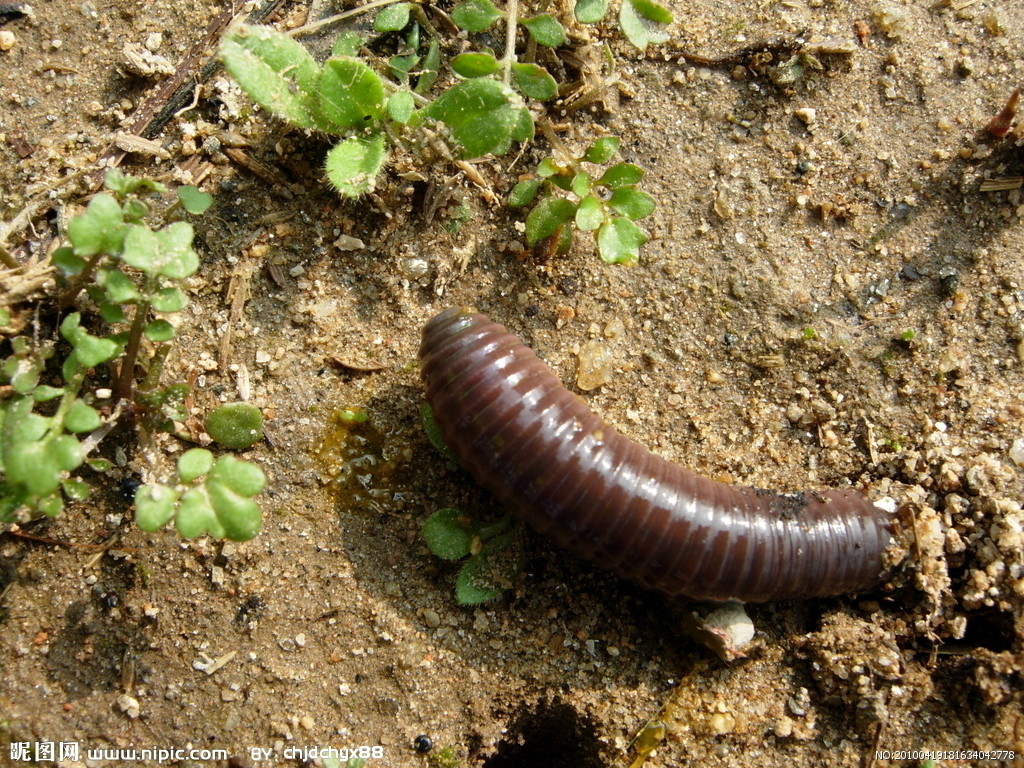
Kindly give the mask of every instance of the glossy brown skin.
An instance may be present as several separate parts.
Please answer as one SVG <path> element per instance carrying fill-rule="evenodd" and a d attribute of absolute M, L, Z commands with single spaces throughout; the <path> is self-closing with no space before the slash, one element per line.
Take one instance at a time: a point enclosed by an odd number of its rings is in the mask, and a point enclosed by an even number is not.
<path fill-rule="evenodd" d="M 543 535 L 573 553 L 645 587 L 697 599 L 759 601 L 840 594 L 865 589 L 879 582 L 883 571 L 883 553 L 891 539 L 888 514 L 858 492 L 842 490 L 784 494 L 712 481 L 656 456 L 600 420 L 518 338 L 483 315 L 457 308 L 444 311 L 425 325 L 420 353 L 426 396 L 449 447 L 474 478 Z"/>

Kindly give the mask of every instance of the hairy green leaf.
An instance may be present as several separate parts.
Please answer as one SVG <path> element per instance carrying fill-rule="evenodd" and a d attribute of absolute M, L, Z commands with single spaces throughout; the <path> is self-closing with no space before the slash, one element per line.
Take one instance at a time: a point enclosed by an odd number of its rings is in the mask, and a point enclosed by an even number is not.
<path fill-rule="evenodd" d="M 375 133 L 365 137 L 355 137 L 344 140 L 329 151 L 326 160 L 326 169 L 327 175 L 333 186 L 346 197 L 357 198 L 374 189 L 377 176 L 386 160 L 385 139 L 383 133 Z"/>
<path fill-rule="evenodd" d="M 500 63 L 492 54 L 483 52 L 468 52 L 455 56 L 449 63 L 452 69 L 459 75 L 466 78 L 474 78 L 489 75 L 497 71 L 500 67 Z"/>
<path fill-rule="evenodd" d="M 651 196 L 639 190 L 632 184 L 615 189 L 608 202 L 610 208 L 632 220 L 639 220 L 651 214 L 655 208 L 655 201 Z"/>
<path fill-rule="evenodd" d="M 122 208 L 110 194 L 102 193 L 95 196 L 90 202 L 85 212 L 72 218 L 68 226 L 68 235 L 76 255 L 85 257 L 97 254 L 117 254 L 121 249 L 124 237 L 124 220 Z"/>
<path fill-rule="evenodd" d="M 317 87 L 320 69 L 306 49 L 292 38 L 269 27 L 242 25 L 222 40 L 219 54 L 228 72 L 255 101 L 273 114 L 299 127 L 329 130 L 329 126 L 324 126 L 317 109 Z"/>
<path fill-rule="evenodd" d="M 374 30 L 378 32 L 400 31 L 408 24 L 410 16 L 411 5 L 408 3 L 397 3 L 385 7 L 378 13 L 374 21 Z"/>
<path fill-rule="evenodd" d="M 606 217 L 605 208 L 602 202 L 597 198 L 590 194 L 582 199 L 576 212 L 575 219 L 576 223 L 580 230 L 585 231 L 592 231 L 596 229 L 604 222 Z"/>
<path fill-rule="evenodd" d="M 476 532 L 464 514 L 457 509 L 445 508 L 434 512 L 423 524 L 423 535 L 428 547 L 434 555 L 447 560 L 457 560 L 469 555 L 471 550 L 471 542 Z"/>
<path fill-rule="evenodd" d="M 182 453 L 177 462 L 177 468 L 179 480 L 184 483 L 191 483 L 209 472 L 214 462 L 214 455 L 209 450 L 202 448 L 194 448 Z"/>
<path fill-rule="evenodd" d="M 622 0 L 619 17 L 620 26 L 624 34 L 633 45 L 641 50 L 652 44 L 660 44 L 668 41 L 668 34 L 663 30 L 665 26 L 672 22 L 672 16 L 665 8 L 652 0 Z"/>
<path fill-rule="evenodd" d="M 523 207 L 531 203 L 535 198 L 543 182 L 540 178 L 525 180 L 517 183 L 510 193 L 508 202 L 509 206 L 514 208 Z"/>
<path fill-rule="evenodd" d="M 195 272 L 199 264 L 198 256 L 191 247 L 194 234 L 192 226 L 187 222 L 177 221 L 160 230 L 154 231 L 142 225 L 130 225 L 124 239 L 124 249 L 121 258 L 125 263 L 151 276 L 163 276 L 175 280 L 181 280 Z"/>
<path fill-rule="evenodd" d="M 587 149 L 584 155 L 584 160 L 596 164 L 603 164 L 609 161 L 615 154 L 618 150 L 621 142 L 619 138 L 614 136 L 607 136 L 595 140 Z"/>
<path fill-rule="evenodd" d="M 463 147 L 465 157 L 473 158 L 492 153 L 500 156 L 508 151 L 514 138 L 523 133 L 523 113 L 529 114 L 520 96 L 503 84 L 489 79 L 474 79 L 457 84 L 443 93 L 429 105 L 418 113 L 445 123 L 454 139 Z M 532 120 L 529 127 L 532 133 Z"/>
<path fill-rule="evenodd" d="M 355 128 L 360 128 L 370 125 L 383 115 L 385 98 L 383 82 L 361 59 L 346 57 L 336 57 L 327 60 L 322 71 L 319 86 L 320 112 L 336 133 Z"/>
<path fill-rule="evenodd" d="M 577 0 L 574 10 L 574 14 L 579 22 L 585 24 L 592 24 L 600 22 L 606 14 L 608 9 L 608 0 Z"/>
<path fill-rule="evenodd" d="M 637 184 L 644 177 L 644 171 L 639 167 L 633 164 L 627 163 L 619 163 L 606 170 L 597 182 L 613 190 L 624 186 Z"/>

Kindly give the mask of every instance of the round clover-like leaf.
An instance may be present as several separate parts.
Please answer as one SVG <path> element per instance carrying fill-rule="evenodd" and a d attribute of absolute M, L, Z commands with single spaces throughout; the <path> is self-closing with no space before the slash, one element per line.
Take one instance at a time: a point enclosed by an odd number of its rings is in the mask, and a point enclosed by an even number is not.
<path fill-rule="evenodd" d="M 378 32 L 400 31 L 408 24 L 410 16 L 411 3 L 397 3 L 386 7 L 379 12 L 374 21 L 374 30 Z"/>
<path fill-rule="evenodd" d="M 64 427 L 68 432 L 77 433 L 89 432 L 98 428 L 102 422 L 99 412 L 80 399 L 76 399 L 72 403 L 67 412 L 64 419 Z"/>
<path fill-rule="evenodd" d="M 626 163 L 618 163 L 608 169 L 597 182 L 613 190 L 624 186 L 637 184 L 644 177 L 644 170 L 634 164 Z"/>
<path fill-rule="evenodd" d="M 528 179 L 517 183 L 510 193 L 508 202 L 509 206 L 514 208 L 526 206 L 534 200 L 543 182 L 539 179 Z"/>
<path fill-rule="evenodd" d="M 224 538 L 225 530 L 214 509 L 205 487 L 200 486 L 186 491 L 182 497 L 175 518 L 175 524 L 180 534 L 186 538 L 194 538 L 207 533 L 216 538 Z"/>
<path fill-rule="evenodd" d="M 258 504 L 248 497 L 237 493 L 227 486 L 215 481 L 211 478 L 206 485 L 208 496 L 220 523 L 223 527 L 223 536 L 235 541 L 247 541 L 254 537 L 260 530 L 262 523 L 262 514 Z"/>
<path fill-rule="evenodd" d="M 194 235 L 193 227 L 188 222 L 177 221 L 158 231 L 154 231 L 142 225 L 131 225 L 125 235 L 123 252 L 120 257 L 125 263 L 151 276 L 161 275 L 174 280 L 181 280 L 193 274 L 199 266 L 198 256 L 191 247 Z"/>
<path fill-rule="evenodd" d="M 212 205 L 213 197 L 209 194 L 200 190 L 195 185 L 184 185 L 177 188 L 177 194 L 183 208 L 189 213 L 198 215 L 203 213 Z"/>
<path fill-rule="evenodd" d="M 661 44 L 668 40 L 668 36 L 663 28 L 672 22 L 672 16 L 670 12 L 653 0 L 622 0 L 619 17 L 620 26 L 627 39 L 636 47 L 643 51 L 649 44 Z"/>
<path fill-rule="evenodd" d="M 149 532 L 154 532 L 162 528 L 174 516 L 175 508 L 179 495 L 173 488 L 157 484 L 146 484 L 137 489 L 135 496 L 135 513 L 136 523 L 141 530 Z"/>
<path fill-rule="evenodd" d="M 408 123 L 415 109 L 414 96 L 408 91 L 402 90 L 394 93 L 389 97 L 387 104 L 387 108 L 389 116 L 392 120 L 403 125 Z"/>
<path fill-rule="evenodd" d="M 262 491 L 266 483 L 266 476 L 262 469 L 255 464 L 230 456 L 220 456 L 210 471 L 210 480 L 223 485 L 240 495 L 248 497 L 254 496 Z"/>
<path fill-rule="evenodd" d="M 173 325 L 165 320 L 159 319 L 146 324 L 143 331 L 146 338 L 151 341 L 158 342 L 165 342 L 174 338 L 175 334 L 175 329 Z"/>
<path fill-rule="evenodd" d="M 73 218 L 68 225 L 68 236 L 76 255 L 86 257 L 98 254 L 115 254 L 120 252 L 125 234 L 123 210 L 111 194 L 102 193 L 95 196 L 90 202 L 85 212 Z"/>
<path fill-rule="evenodd" d="M 201 448 L 193 448 L 183 453 L 179 458 L 177 464 L 178 477 L 182 483 L 191 483 L 209 472 L 214 463 L 214 456 L 209 450 Z"/>
<path fill-rule="evenodd" d="M 206 419 L 205 427 L 207 432 L 214 441 L 225 447 L 238 450 L 249 448 L 264 437 L 262 412 L 256 407 L 246 403 L 232 403 L 221 406 L 213 411 Z"/>

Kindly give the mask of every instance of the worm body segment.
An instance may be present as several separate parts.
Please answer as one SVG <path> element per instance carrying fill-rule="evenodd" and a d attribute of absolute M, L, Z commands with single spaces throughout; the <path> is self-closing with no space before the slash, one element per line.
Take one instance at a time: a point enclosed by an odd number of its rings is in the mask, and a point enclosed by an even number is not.
<path fill-rule="evenodd" d="M 709 480 L 655 455 L 602 421 L 516 336 L 483 315 L 455 307 L 436 316 L 424 327 L 420 356 L 427 400 L 449 447 L 474 478 L 543 535 L 573 553 L 645 587 L 697 599 L 759 601 L 840 594 L 873 586 L 883 574 L 883 553 L 891 538 L 887 513 L 860 493 L 841 489 L 784 494 Z"/>

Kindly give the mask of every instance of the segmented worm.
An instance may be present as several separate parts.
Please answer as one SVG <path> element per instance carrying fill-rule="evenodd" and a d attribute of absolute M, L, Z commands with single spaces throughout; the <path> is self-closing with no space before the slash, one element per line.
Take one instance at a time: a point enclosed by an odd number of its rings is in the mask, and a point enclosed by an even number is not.
<path fill-rule="evenodd" d="M 599 419 L 513 333 L 470 309 L 453 308 L 439 314 L 425 325 L 420 352 L 427 399 L 448 445 L 472 476 L 540 533 L 562 547 L 647 588 L 697 599 L 757 601 L 841 594 L 877 584 L 883 574 L 883 553 L 892 537 L 887 513 L 861 494 L 846 489 L 784 494 L 709 480 L 653 454 Z"/>

